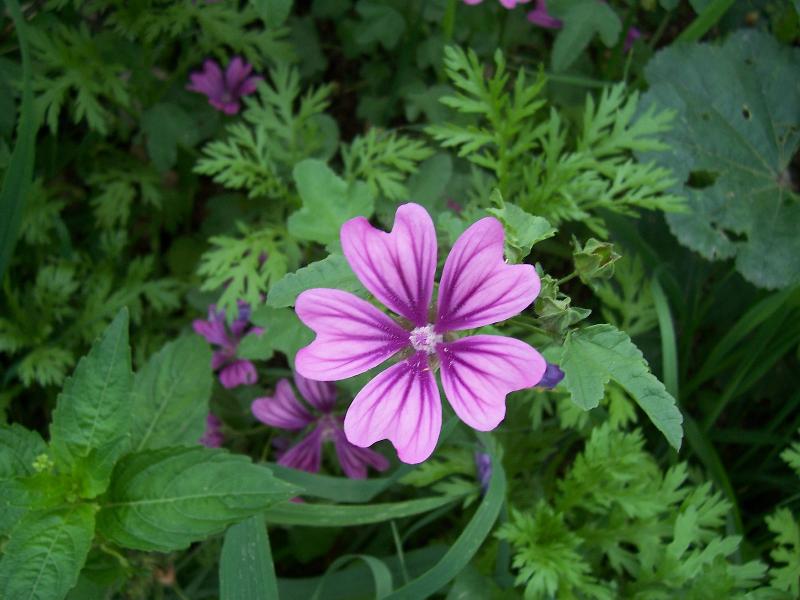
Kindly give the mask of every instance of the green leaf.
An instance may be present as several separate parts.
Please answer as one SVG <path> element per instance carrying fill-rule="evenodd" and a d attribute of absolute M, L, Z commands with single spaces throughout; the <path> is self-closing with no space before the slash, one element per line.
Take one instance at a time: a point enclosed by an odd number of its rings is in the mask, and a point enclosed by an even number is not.
<path fill-rule="evenodd" d="M 265 335 L 259 337 L 264 343 L 286 355 L 289 360 L 293 365 L 295 355 L 299 349 L 311 343 L 315 335 L 299 319 L 292 309 L 284 308 L 273 308 L 269 306 L 262 306 L 253 312 L 251 316 L 251 322 L 265 329 Z"/>
<path fill-rule="evenodd" d="M 72 376 L 66 382 L 57 400 L 57 405 L 50 428 L 52 449 L 56 463 L 69 468 L 81 482 L 81 495 L 91 498 L 103 492 L 107 486 L 113 465 L 125 449 L 130 417 L 130 395 L 133 381 L 128 333 L 128 310 L 123 308 L 92 347 L 88 355 L 80 360 Z"/>
<path fill-rule="evenodd" d="M 142 129 L 147 138 L 147 149 L 155 167 L 160 171 L 165 171 L 173 167 L 177 159 L 177 149 L 179 145 L 189 147 L 194 146 L 199 140 L 199 132 L 196 124 L 189 114 L 180 107 L 171 103 L 159 103 L 149 108 L 142 116 Z"/>
<path fill-rule="evenodd" d="M 86 559 L 94 533 L 94 506 L 80 505 L 71 508 L 43 513 L 32 513 L 25 517 L 13 531 L 0 564 L 0 598 L 19 600 L 60 600 L 76 584 L 80 570 Z"/>
<path fill-rule="evenodd" d="M 220 600 L 273 600 L 279 598 L 277 583 L 266 526 L 262 515 L 256 515 L 246 520 L 232 526 L 226 532 L 220 560 Z"/>
<path fill-rule="evenodd" d="M 268 469 L 252 464 L 247 457 L 201 447 L 191 447 L 141 451 L 124 457 L 115 468 L 110 488 L 101 501 L 101 509 L 98 515 L 98 531 L 112 542 L 126 548 L 167 552 L 186 548 L 189 544 L 220 532 L 227 526 L 263 511 L 274 504 L 292 497 L 298 490 L 274 477 Z"/>
<path fill-rule="evenodd" d="M 406 28 L 406 23 L 402 13 L 390 6 L 371 0 L 359 0 L 355 9 L 362 18 L 356 31 L 355 39 L 359 45 L 366 46 L 376 43 L 380 43 L 386 49 L 394 48 L 403 36 Z"/>
<path fill-rule="evenodd" d="M 669 150 L 642 155 L 673 170 L 678 181 L 687 182 L 676 189 L 688 198 L 689 212 L 666 215 L 670 228 L 682 244 L 711 260 L 735 258 L 737 270 L 748 280 L 759 287 L 772 288 L 786 287 L 800 281 L 800 235 L 800 202 L 790 174 L 790 164 L 800 144 L 800 89 L 785 83 L 800 80 L 800 49 L 780 45 L 767 34 L 748 29 L 731 35 L 722 47 L 702 44 L 676 45 L 660 52 L 648 63 L 645 73 L 652 86 L 645 96 L 646 103 L 672 108 L 678 112 L 674 127 L 662 136 Z"/>
<path fill-rule="evenodd" d="M 766 522 L 770 531 L 776 535 L 775 547 L 770 553 L 771 558 L 779 565 L 770 569 L 771 585 L 775 588 L 790 592 L 794 598 L 800 593 L 800 526 L 793 517 L 791 512 L 785 508 L 780 508 L 772 515 L 766 517 Z"/>
<path fill-rule="evenodd" d="M 361 560 L 370 570 L 374 584 L 375 596 L 376 600 L 381 600 L 387 597 L 392 591 L 393 584 L 391 571 L 383 561 L 373 556 L 361 554 L 354 555 L 345 555 L 338 558 L 332 563 L 320 580 L 314 593 L 311 597 L 311 600 L 318 600 L 321 596 L 323 590 L 330 575 L 334 573 L 345 565 L 355 560 Z"/>
<path fill-rule="evenodd" d="M 20 10 L 17 0 L 10 0 L 5 4 L 13 20 L 19 42 L 19 47 L 22 59 L 22 106 L 17 141 L 8 163 L 0 189 L 0 280 L 2 280 L 14 250 L 18 235 L 23 213 L 24 203 L 32 182 L 35 152 L 35 141 L 38 124 L 36 120 L 31 78 L 32 74 L 28 45 L 28 29 Z"/>
<path fill-rule="evenodd" d="M 560 365 L 565 374 L 565 383 L 571 394 L 572 401 L 585 410 L 595 408 L 603 397 L 605 385 L 612 379 L 629 393 L 674 448 L 680 449 L 683 432 L 681 426 L 683 419 L 674 399 L 666 390 L 661 382 L 652 374 L 640 350 L 633 344 L 628 335 L 610 325 L 594 325 L 583 329 L 570 331 L 565 341 Z"/>
<path fill-rule="evenodd" d="M 491 444 L 487 444 L 492 461 L 491 476 L 488 489 L 483 499 L 469 522 L 441 560 L 425 572 L 388 596 L 387 600 L 413 600 L 430 597 L 454 579 L 469 563 L 481 547 L 491 532 L 506 498 L 506 477 L 501 461 Z M 483 439 L 490 440 L 489 435 L 479 434 Z"/>
<path fill-rule="evenodd" d="M 556 231 L 545 218 L 533 215 L 513 204 L 504 201 L 500 198 L 501 207 L 495 208 L 490 208 L 486 211 L 499 219 L 503 225 L 506 233 L 505 246 L 505 255 L 512 264 L 522 262 L 530 253 L 532 247 L 537 243 L 554 235 Z"/>
<path fill-rule="evenodd" d="M 292 8 L 293 0 L 250 0 L 259 16 L 267 27 L 274 28 L 280 27 L 287 20 Z"/>
<path fill-rule="evenodd" d="M 422 205 L 432 214 L 438 213 L 446 208 L 446 203 L 444 198 L 445 192 L 453 174 L 453 160 L 449 154 L 439 153 L 423 161 L 414 173 L 407 180 L 408 194 L 408 199 Z"/>
<path fill-rule="evenodd" d="M 299 525 L 317 527 L 337 527 L 356 526 L 387 521 L 428 512 L 455 502 L 462 497 L 458 495 L 445 495 L 436 497 L 410 500 L 400 502 L 357 505 L 343 505 L 300 503 L 287 503 L 270 508 L 265 513 L 267 522 L 284 525 Z"/>
<path fill-rule="evenodd" d="M 130 407 L 131 447 L 135 451 L 196 443 L 204 433 L 212 383 L 211 352 L 207 344 L 197 335 L 190 335 L 169 343 L 149 359 L 146 365 L 135 375 Z"/>
<path fill-rule="evenodd" d="M 33 464 L 38 456 L 45 453 L 47 448 L 45 443 L 37 432 L 28 430 L 16 423 L 9 426 L 0 426 L 0 480 L 21 476 L 31 475 L 35 472 Z"/>
<path fill-rule="evenodd" d="M 581 0 L 577 3 L 574 3 L 561 14 L 554 10 L 554 15 L 560 17 L 564 22 L 564 26 L 557 36 L 553 48 L 551 63 L 554 71 L 564 71 L 576 60 L 591 41 L 595 34 L 599 34 L 602 41 L 609 48 L 617 43 L 621 32 L 622 26 L 620 19 L 611 7 L 604 3 L 599 3 L 594 0 Z"/>
<path fill-rule="evenodd" d="M 267 297 L 267 306 L 277 308 L 293 306 L 297 297 L 301 292 L 314 288 L 334 288 L 351 292 L 364 294 L 363 288 L 344 257 L 335 253 L 324 259 L 310 264 L 294 272 L 286 275 L 272 286 Z"/>
<path fill-rule="evenodd" d="M 370 217 L 374 210 L 374 198 L 368 186 L 360 181 L 349 185 L 332 171 L 324 162 L 314 159 L 307 159 L 296 165 L 293 171 L 294 180 L 303 203 L 303 207 L 288 218 L 289 233 L 300 239 L 327 244 L 338 240 L 340 229 L 344 222 L 356 216 Z"/>

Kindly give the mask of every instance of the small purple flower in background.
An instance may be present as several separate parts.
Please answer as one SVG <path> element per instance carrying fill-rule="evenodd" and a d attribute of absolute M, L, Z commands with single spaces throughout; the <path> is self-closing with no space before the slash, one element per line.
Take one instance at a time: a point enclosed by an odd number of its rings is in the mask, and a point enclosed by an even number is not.
<path fill-rule="evenodd" d="M 246 302 L 238 301 L 239 313 L 228 332 L 224 312 L 217 311 L 215 304 L 209 307 L 207 320 L 198 319 L 193 321 L 193 330 L 202 336 L 211 344 L 220 348 L 213 353 L 211 366 L 214 371 L 219 370 L 219 379 L 223 386 L 228 389 L 243 385 L 253 385 L 257 379 L 256 369 L 251 361 L 236 358 L 237 348 L 242 338 L 247 334 L 263 334 L 263 329 L 256 327 L 250 327 L 249 319 L 250 315 L 250 307 Z"/>
<path fill-rule="evenodd" d="M 561 20 L 551 16 L 547 11 L 546 0 L 536 0 L 536 8 L 528 13 L 526 18 L 532 23 L 541 27 L 551 29 L 557 29 L 561 28 L 563 24 Z"/>
<path fill-rule="evenodd" d="M 206 429 L 202 437 L 200 438 L 199 443 L 210 448 L 220 448 L 224 442 L 224 437 L 221 431 L 222 421 L 215 415 L 209 412 L 206 422 Z"/>
<path fill-rule="evenodd" d="M 278 464 L 314 473 L 320 470 L 322 443 L 333 440 L 338 459 L 346 476 L 355 479 L 366 479 L 368 465 L 381 472 L 389 467 L 388 459 L 372 450 L 355 446 L 348 441 L 343 430 L 343 417 L 333 414 L 336 400 L 336 388 L 332 383 L 310 380 L 295 372 L 295 384 L 302 397 L 315 408 L 318 414 L 314 415 L 297 398 L 288 379 L 278 380 L 274 396 L 255 399 L 251 405 L 252 414 L 262 423 L 285 430 L 296 431 L 313 427 L 295 446 L 280 449 Z"/>
<path fill-rule="evenodd" d="M 487 492 L 492 473 L 491 458 L 489 454 L 484 452 L 479 452 L 475 451 L 474 457 L 476 465 L 477 477 L 483 493 Z"/>
<path fill-rule="evenodd" d="M 515 8 L 519 4 L 526 4 L 532 0 L 498 0 L 505 8 L 510 10 Z M 475 5 L 479 4 L 484 0 L 464 0 L 465 3 L 469 5 Z"/>
<path fill-rule="evenodd" d="M 537 351 L 522 341 L 499 335 L 474 335 L 458 339 L 454 332 L 477 328 L 509 319 L 529 306 L 540 292 L 540 281 L 532 264 L 509 265 L 504 260 L 504 232 L 502 224 L 491 216 L 474 223 L 458 238 L 445 262 L 435 311 L 432 302 L 437 256 L 436 232 L 430 216 L 422 206 L 411 203 L 398 207 L 391 233 L 375 229 L 361 216 L 344 223 L 340 236 L 345 258 L 363 285 L 382 303 L 400 316 L 399 322 L 361 298 L 341 290 L 316 288 L 301 293 L 296 302 L 296 315 L 317 334 L 315 340 L 296 354 L 296 369 L 302 376 L 325 381 L 345 379 L 364 372 L 397 355 L 401 360 L 372 379 L 357 395 L 346 413 L 344 428 L 349 442 L 364 448 L 382 439 L 390 439 L 402 461 L 416 464 L 430 457 L 440 434 L 442 413 L 440 397 L 434 373 L 440 368 L 444 393 L 459 418 L 473 428 L 484 432 L 495 428 L 505 416 L 505 397 L 513 391 L 537 385 L 545 370 L 545 361 Z"/>
<path fill-rule="evenodd" d="M 545 372 L 542 378 L 536 386 L 548 389 L 553 389 L 556 385 L 562 381 L 565 375 L 559 366 L 548 362 L 546 366 Z"/>
<path fill-rule="evenodd" d="M 642 37 L 641 31 L 635 27 L 631 27 L 627 30 L 624 45 L 624 51 L 628 52 L 636 41 Z"/>
<path fill-rule="evenodd" d="M 262 78 L 258 76 L 251 76 L 252 65 L 246 63 L 239 57 L 234 57 L 223 73 L 217 62 L 211 59 L 205 60 L 202 71 L 191 72 L 190 77 L 191 83 L 187 86 L 188 90 L 204 94 L 208 97 L 209 103 L 217 109 L 229 115 L 237 114 L 240 109 L 240 98 L 255 91 L 258 83 Z"/>

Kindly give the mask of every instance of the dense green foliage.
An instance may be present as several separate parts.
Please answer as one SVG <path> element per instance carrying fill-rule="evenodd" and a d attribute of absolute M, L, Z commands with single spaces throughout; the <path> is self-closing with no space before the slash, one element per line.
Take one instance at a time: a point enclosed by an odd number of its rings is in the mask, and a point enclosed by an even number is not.
<path fill-rule="evenodd" d="M 549 28 L 536 25 L 544 3 L 446 0 L 209 0 L 0 2 L 0 428 L 0 598 L 60 599 L 477 598 L 785 599 L 800 597 L 800 76 L 800 4 L 781 0 L 548 0 Z M 321 472 L 311 473 L 276 464 L 294 435 L 259 422 L 249 408 L 292 374 L 297 352 L 314 338 L 293 310 L 299 293 L 316 287 L 336 288 L 373 300 L 346 261 L 340 240 L 341 225 L 358 215 L 389 231 L 398 205 L 411 201 L 425 207 L 438 231 L 438 272 L 458 236 L 481 217 L 494 216 L 505 228 L 505 262 L 534 264 L 543 285 L 534 303 L 516 316 L 481 330 L 526 341 L 564 371 L 564 381 L 509 394 L 505 420 L 492 432 L 476 432 L 458 419 L 445 401 L 442 433 L 432 458 L 418 465 L 402 464 L 387 441 L 372 448 L 390 460 L 386 472 L 348 479 L 331 444 L 323 447 Z M 225 111 L 191 86 L 209 59 L 228 69 L 236 56 L 252 68 L 253 90 L 227 90 Z M 377 370 L 337 383 L 338 416 Z M 208 347 L 193 320 L 218 318 L 229 337 Z M 239 361 L 253 368 L 253 381 L 231 386 L 220 372 Z M 221 420 L 222 449 L 207 441 L 211 413 Z"/>

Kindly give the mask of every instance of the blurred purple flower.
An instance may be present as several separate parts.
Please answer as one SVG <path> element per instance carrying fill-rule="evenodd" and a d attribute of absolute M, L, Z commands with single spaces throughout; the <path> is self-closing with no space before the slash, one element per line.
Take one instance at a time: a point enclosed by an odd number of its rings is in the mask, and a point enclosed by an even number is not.
<path fill-rule="evenodd" d="M 540 387 L 547 389 L 552 389 L 563 380 L 565 375 L 558 365 L 547 362 L 545 372 L 542 378 L 537 385 Z"/>
<path fill-rule="evenodd" d="M 491 462 L 491 457 L 486 452 L 475 452 L 474 457 L 476 465 L 477 477 L 483 493 L 487 492 L 492 473 Z"/>
<path fill-rule="evenodd" d="M 210 448 L 217 448 L 221 447 L 224 441 L 224 437 L 221 431 L 222 422 L 218 417 L 211 413 L 209 413 L 206 422 L 206 429 L 202 437 L 200 438 L 199 443 Z"/>
<path fill-rule="evenodd" d="M 519 4 L 526 4 L 532 0 L 498 0 L 505 8 L 510 10 L 515 8 Z M 479 4 L 484 0 L 464 0 L 465 3 L 469 5 L 475 5 Z"/>
<path fill-rule="evenodd" d="M 301 395 L 314 409 L 314 414 L 297 398 L 288 379 L 278 380 L 274 396 L 255 399 L 251 405 L 252 414 L 264 424 L 290 431 L 298 431 L 312 427 L 295 446 L 281 448 L 277 464 L 314 473 L 320 470 L 322 443 L 333 440 L 338 459 L 346 476 L 355 479 L 365 479 L 369 465 L 380 472 L 389 468 L 389 462 L 384 456 L 370 449 L 357 447 L 348 441 L 343 430 L 343 416 L 333 414 L 336 400 L 336 389 L 333 383 L 310 380 L 295 372 L 294 378 L 295 384 Z"/>
<path fill-rule="evenodd" d="M 252 65 L 246 63 L 239 57 L 234 57 L 225 70 L 224 75 L 218 63 L 211 59 L 205 59 L 202 71 L 195 71 L 190 74 L 190 83 L 187 87 L 188 90 L 204 94 L 208 97 L 209 103 L 217 109 L 229 115 L 237 114 L 240 109 L 240 98 L 255 91 L 258 83 L 262 78 L 258 76 L 251 76 Z"/>
<path fill-rule="evenodd" d="M 627 30 L 624 45 L 624 51 L 628 52 L 636 41 L 642 37 L 642 33 L 637 27 L 631 27 Z"/>
<path fill-rule="evenodd" d="M 228 389 L 243 385 L 253 385 L 257 379 L 257 373 L 252 361 L 236 358 L 237 348 L 242 338 L 251 333 L 259 335 L 263 333 L 263 329 L 256 327 L 250 327 L 249 319 L 250 315 L 250 307 L 246 302 L 238 301 L 239 314 L 228 330 L 226 326 L 225 315 L 223 311 L 217 311 L 215 304 L 209 307 L 207 320 L 198 319 L 193 321 L 193 327 L 194 331 L 205 338 L 209 343 L 218 347 L 212 356 L 211 368 L 215 371 L 219 371 L 219 379 L 223 386 Z"/>

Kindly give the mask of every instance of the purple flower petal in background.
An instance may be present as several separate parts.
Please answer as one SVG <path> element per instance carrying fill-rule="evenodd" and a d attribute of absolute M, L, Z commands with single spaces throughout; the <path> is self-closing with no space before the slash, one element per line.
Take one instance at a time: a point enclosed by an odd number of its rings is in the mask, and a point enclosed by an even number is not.
<path fill-rule="evenodd" d="M 258 83 L 262 78 L 258 76 L 251 76 L 252 66 L 246 63 L 239 57 L 234 57 L 229 64 L 224 73 L 216 62 L 210 58 L 203 62 L 203 70 L 190 73 L 190 82 L 187 89 L 207 96 L 210 104 L 219 110 L 230 115 L 238 113 L 240 109 L 240 98 L 255 91 Z"/>
<path fill-rule="evenodd" d="M 641 39 L 642 35 L 641 31 L 635 27 L 631 27 L 627 30 L 624 45 L 624 52 L 629 52 L 636 40 Z"/>
<path fill-rule="evenodd" d="M 296 315 L 317 334 L 315 340 L 296 354 L 296 370 L 303 376 L 320 380 L 336 380 L 360 374 L 399 353 L 401 360 L 374 378 L 358 394 L 345 415 L 344 430 L 349 441 L 362 449 L 382 439 L 390 439 L 404 463 L 420 463 L 433 453 L 441 428 L 441 402 L 434 374 L 441 367 L 443 389 L 456 414 L 471 427 L 484 431 L 494 429 L 505 416 L 505 398 L 509 392 L 537 385 L 545 370 L 545 361 L 536 350 L 523 342 L 502 336 L 478 335 L 457 339 L 453 332 L 496 323 L 516 315 L 533 302 L 541 286 L 533 265 L 507 265 L 503 257 L 504 233 L 500 221 L 490 217 L 476 222 L 461 235 L 446 259 L 435 310 L 432 304 L 434 277 L 437 261 L 436 231 L 426 209 L 413 203 L 399 206 L 391 233 L 375 230 L 364 217 L 353 218 L 341 227 L 341 242 L 346 259 L 360 281 L 378 300 L 402 317 L 403 326 L 369 303 L 347 292 L 330 289 L 312 289 L 301 293 L 296 302 Z"/>
<path fill-rule="evenodd" d="M 224 437 L 221 431 L 222 423 L 218 417 L 211 413 L 209 413 L 206 422 L 206 429 L 202 437 L 200 438 L 199 443 L 210 448 L 217 448 L 221 447 L 224 441 Z"/>
<path fill-rule="evenodd" d="M 532 23 L 541 27 L 551 29 L 558 29 L 563 26 L 563 22 L 547 13 L 546 0 L 536 0 L 536 7 L 527 14 L 527 19 Z"/>
<path fill-rule="evenodd" d="M 519 4 L 526 4 L 532 0 L 498 0 L 501 5 L 510 10 L 515 8 Z M 484 0 L 463 0 L 465 4 L 471 5 L 475 5 L 479 4 Z"/>
<path fill-rule="evenodd" d="M 312 414 L 297 397 L 287 379 L 282 379 L 278 382 L 274 396 L 255 399 L 251 405 L 252 414 L 262 423 L 285 430 L 295 431 L 309 428 L 307 433 L 294 446 L 281 440 L 278 457 L 278 464 L 310 472 L 320 471 L 322 444 L 332 440 L 342 469 L 347 477 L 357 479 L 366 478 L 369 465 L 380 472 L 388 469 L 389 463 L 386 458 L 374 451 L 358 447 L 349 442 L 344 434 L 342 417 L 333 414 L 336 398 L 336 387 L 328 382 L 309 380 L 296 372 L 294 381 L 303 398 L 317 410 L 319 414 Z"/>
<path fill-rule="evenodd" d="M 489 454 L 484 452 L 475 452 L 474 457 L 476 465 L 477 477 L 484 495 L 488 489 L 488 488 L 492 473 L 491 458 Z"/>
<path fill-rule="evenodd" d="M 556 365 L 548 362 L 546 366 L 545 372 L 542 378 L 537 385 L 548 390 L 553 388 L 562 381 L 565 375 L 563 371 Z"/>
<path fill-rule="evenodd" d="M 219 372 L 219 380 L 225 388 L 234 388 L 241 385 L 253 385 L 257 379 L 257 372 L 255 366 L 251 361 L 236 358 L 237 348 L 244 335 L 264 333 L 261 328 L 251 327 L 249 323 L 250 307 L 246 302 L 239 302 L 239 313 L 229 330 L 226 326 L 225 313 L 217 310 L 214 304 L 209 307 L 207 320 L 198 319 L 193 321 L 193 329 L 211 344 L 217 347 L 212 356 L 211 369 Z"/>

